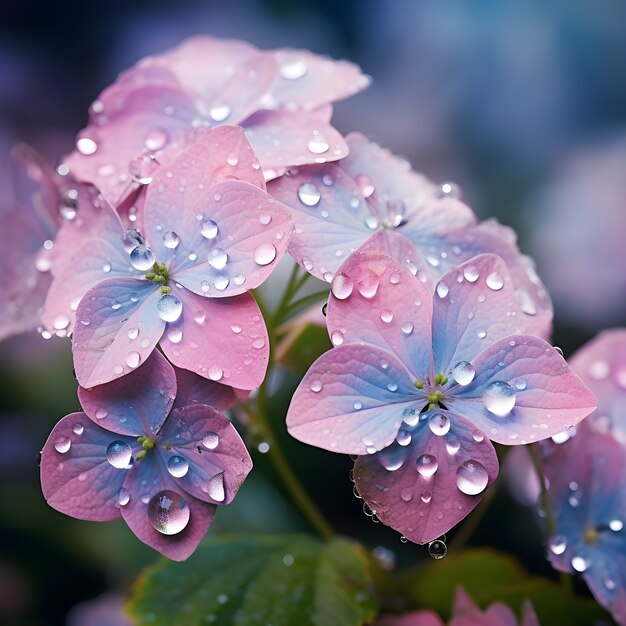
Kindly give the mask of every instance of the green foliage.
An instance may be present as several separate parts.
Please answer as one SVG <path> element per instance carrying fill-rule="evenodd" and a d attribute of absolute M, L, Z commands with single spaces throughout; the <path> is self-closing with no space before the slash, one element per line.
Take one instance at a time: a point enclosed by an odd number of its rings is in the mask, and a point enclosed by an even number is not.
<path fill-rule="evenodd" d="M 147 570 L 137 584 L 128 608 L 137 625 L 164 626 L 191 626 L 211 624 L 219 626 L 360 626 L 375 617 L 376 609 L 366 553 L 357 543 L 342 539 L 325 542 L 302 535 L 276 536 L 245 536 L 216 537 L 202 545 L 188 561 L 181 563 L 162 561 Z"/>

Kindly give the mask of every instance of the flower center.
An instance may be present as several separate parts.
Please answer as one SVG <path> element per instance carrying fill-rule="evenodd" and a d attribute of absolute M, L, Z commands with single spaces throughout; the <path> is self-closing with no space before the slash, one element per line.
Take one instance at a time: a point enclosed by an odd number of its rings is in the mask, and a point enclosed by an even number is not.
<path fill-rule="evenodd" d="M 136 455 L 135 460 L 140 461 L 147 455 L 148 451 L 155 447 L 155 440 L 144 436 L 141 436 L 137 438 L 138 443 L 140 443 L 143 449 Z"/>
<path fill-rule="evenodd" d="M 428 404 L 425 410 L 432 410 L 440 407 L 445 408 L 441 404 L 445 397 L 441 387 L 448 383 L 448 377 L 443 373 L 437 373 L 434 378 L 434 384 L 432 387 L 429 379 L 421 380 L 419 379 L 414 382 L 414 386 L 418 389 L 425 389 L 429 392 L 426 397 Z"/>
<path fill-rule="evenodd" d="M 161 294 L 168 294 L 172 291 L 171 287 L 167 284 L 170 276 L 168 268 L 162 263 L 155 262 L 152 267 L 152 270 L 145 273 L 145 278 L 148 280 L 161 285 Z"/>

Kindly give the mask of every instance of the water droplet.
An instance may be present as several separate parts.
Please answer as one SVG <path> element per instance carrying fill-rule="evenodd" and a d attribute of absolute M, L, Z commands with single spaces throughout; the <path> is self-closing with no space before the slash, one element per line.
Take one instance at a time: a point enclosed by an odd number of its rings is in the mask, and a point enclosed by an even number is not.
<path fill-rule="evenodd" d="M 167 463 L 167 467 L 168 471 L 173 477 L 178 478 L 184 477 L 188 473 L 189 469 L 189 464 L 186 458 L 178 455 L 173 455 L 168 459 Z"/>
<path fill-rule="evenodd" d="M 496 291 L 503 289 L 504 282 L 502 278 L 498 272 L 494 271 L 489 274 L 486 279 L 486 284 L 489 289 Z"/>
<path fill-rule="evenodd" d="M 387 388 L 390 392 L 394 392 L 397 391 L 398 387 L 399 386 L 395 383 L 389 383 L 387 384 Z"/>
<path fill-rule="evenodd" d="M 372 215 L 368 215 L 365 219 L 365 225 L 371 230 L 375 230 L 379 228 L 380 224 L 378 218 Z"/>
<path fill-rule="evenodd" d="M 408 335 L 412 334 L 412 333 L 414 329 L 414 325 L 410 322 L 404 322 L 401 327 L 402 333 L 408 336 Z"/>
<path fill-rule="evenodd" d="M 103 272 L 108 273 L 110 272 L 112 268 L 111 263 L 105 262 L 102 267 Z"/>
<path fill-rule="evenodd" d="M 574 570 L 580 573 L 584 572 L 588 569 L 589 565 L 589 561 L 580 555 L 576 555 L 571 560 L 571 564 Z"/>
<path fill-rule="evenodd" d="M 438 462 L 435 456 L 431 454 L 422 454 L 417 458 L 416 463 L 417 470 L 420 475 L 426 478 L 431 477 L 437 471 L 438 467 Z"/>
<path fill-rule="evenodd" d="M 338 346 L 342 344 L 344 340 L 344 336 L 343 332 L 339 330 L 335 330 L 331 335 L 331 341 L 334 346 Z"/>
<path fill-rule="evenodd" d="M 373 298 L 377 293 L 379 285 L 379 278 L 375 274 L 371 273 L 366 275 L 358 282 L 357 287 L 359 292 L 364 298 L 369 299 Z"/>
<path fill-rule="evenodd" d="M 480 463 L 471 459 L 464 462 L 457 468 L 456 479 L 456 485 L 462 493 L 469 495 L 476 495 L 484 491 L 488 483 L 488 473 L 485 467 Z"/>
<path fill-rule="evenodd" d="M 621 531 L 623 529 L 624 525 L 622 521 L 618 519 L 614 519 L 609 522 L 609 527 L 611 531 L 617 532 Z"/>
<path fill-rule="evenodd" d="M 396 436 L 396 442 L 401 446 L 408 446 L 412 440 L 412 436 L 409 430 L 400 429 Z"/>
<path fill-rule="evenodd" d="M 69 437 L 64 436 L 60 436 L 55 440 L 54 447 L 57 452 L 64 454 L 68 452 L 71 446 L 71 441 Z"/>
<path fill-rule="evenodd" d="M 212 220 L 204 220 L 201 225 L 201 235 L 205 238 L 210 240 L 214 239 L 217 235 L 219 230 L 216 222 Z"/>
<path fill-rule="evenodd" d="M 143 245 L 139 245 L 130 252 L 130 260 L 131 264 L 136 270 L 143 271 L 149 270 L 153 265 L 155 261 L 154 255 L 150 249 Z"/>
<path fill-rule="evenodd" d="M 127 333 L 128 338 L 131 340 L 136 340 L 139 335 L 139 328 L 130 328 Z"/>
<path fill-rule="evenodd" d="M 147 150 L 154 152 L 162 149 L 167 143 L 169 139 L 169 135 L 164 129 L 160 128 L 155 128 L 150 131 L 146 137 L 144 144 Z"/>
<path fill-rule="evenodd" d="M 464 278 L 470 283 L 474 283 L 479 277 L 479 272 L 477 268 L 473 266 L 469 266 L 464 268 L 463 273 Z"/>
<path fill-rule="evenodd" d="M 450 430 L 451 424 L 449 418 L 445 414 L 441 413 L 434 413 L 429 419 L 429 427 L 432 433 L 438 436 L 443 436 L 447 434 Z"/>
<path fill-rule="evenodd" d="M 222 122 L 226 120 L 231 114 L 231 108 L 227 104 L 221 103 L 217 103 L 212 106 L 209 111 L 209 115 L 212 120 L 216 122 Z"/>
<path fill-rule="evenodd" d="M 227 277 L 223 276 L 217 276 L 214 280 L 214 287 L 219 291 L 223 291 L 227 288 L 230 283 L 229 279 Z"/>
<path fill-rule="evenodd" d="M 272 219 L 271 215 L 267 214 L 261 214 L 258 219 L 260 224 L 265 226 L 270 224 L 270 223 Z"/>
<path fill-rule="evenodd" d="M 179 494 L 170 490 L 165 490 L 156 494 L 150 499 L 147 512 L 148 518 L 153 527 L 159 532 L 166 535 L 173 535 L 182 531 L 188 524 L 190 517 L 190 510 L 184 498 Z"/>
<path fill-rule="evenodd" d="M 437 284 L 436 289 L 437 294 L 440 298 L 444 298 L 448 295 L 449 291 L 449 287 L 448 286 L 445 282 L 441 281 Z"/>
<path fill-rule="evenodd" d="M 67 328 L 70 324 L 70 320 L 68 316 L 62 314 L 55 317 L 53 322 L 53 326 L 55 330 L 63 330 Z"/>
<path fill-rule="evenodd" d="M 223 371 L 221 367 L 213 363 L 208 369 L 208 378 L 214 381 L 218 381 L 222 379 L 223 375 Z"/>
<path fill-rule="evenodd" d="M 401 499 L 405 502 L 410 502 L 413 498 L 413 489 L 411 488 L 405 488 L 401 489 L 400 494 Z"/>
<path fill-rule="evenodd" d="M 495 381 L 487 386 L 482 396 L 483 401 L 487 410 L 495 415 L 499 417 L 504 417 L 509 414 L 515 405 L 516 400 L 515 391 L 508 383 L 501 381 Z"/>
<path fill-rule="evenodd" d="M 448 454 L 453 455 L 457 453 L 460 448 L 460 442 L 458 438 L 452 435 L 450 435 L 446 440 L 446 449 Z"/>
<path fill-rule="evenodd" d="M 179 236 L 173 231 L 169 231 L 163 234 L 163 242 L 165 246 L 169 249 L 173 249 L 177 248 L 181 241 Z"/>
<path fill-rule="evenodd" d="M 549 543 L 549 548 L 552 553 L 558 556 L 564 553 L 567 547 L 567 543 L 566 538 L 562 535 L 555 535 L 550 538 Z"/>
<path fill-rule="evenodd" d="M 93 139 L 86 137 L 82 137 L 77 140 L 76 145 L 79 152 L 84 155 L 91 155 L 96 152 L 98 147 L 96 143 Z"/>
<path fill-rule="evenodd" d="M 459 361 L 453 368 L 451 373 L 453 378 L 459 385 L 464 386 L 469 385 L 474 379 L 476 371 L 474 366 L 470 362 L 464 361 Z"/>
<path fill-rule="evenodd" d="M 137 368 L 141 362 L 141 357 L 139 353 L 135 351 L 132 351 L 127 354 L 126 361 L 127 366 L 133 369 Z"/>
<path fill-rule="evenodd" d="M 346 300 L 352 293 L 354 286 L 352 279 L 346 274 L 340 271 L 333 279 L 331 283 L 331 291 L 334 297 L 340 300 Z"/>
<path fill-rule="evenodd" d="M 206 448 L 210 450 L 216 449 L 219 443 L 219 437 L 217 433 L 213 432 L 209 432 L 202 438 L 202 445 Z"/>
<path fill-rule="evenodd" d="M 172 343 L 176 344 L 181 342 L 183 337 L 183 333 L 182 329 L 178 328 L 173 328 L 168 331 L 167 336 L 168 340 Z"/>
<path fill-rule="evenodd" d="M 108 445 L 106 453 L 108 462 L 114 467 L 120 469 L 127 469 L 131 463 L 132 457 L 132 451 L 129 444 L 120 440 L 115 440 Z"/>
<path fill-rule="evenodd" d="M 214 476 L 210 479 L 207 485 L 207 493 L 214 501 L 219 502 L 223 502 L 225 499 L 224 472 L 220 472 Z"/>
<path fill-rule="evenodd" d="M 366 174 L 361 173 L 356 175 L 354 179 L 360 189 L 361 193 L 364 198 L 368 198 L 374 194 L 375 190 L 375 186 L 371 178 Z"/>
<path fill-rule="evenodd" d="M 321 382 L 319 381 L 315 381 L 311 383 L 310 388 L 312 392 L 317 393 L 321 391 L 323 386 Z"/>
<path fill-rule="evenodd" d="M 445 542 L 441 540 L 437 539 L 438 540 L 431 541 L 428 545 L 428 553 L 430 557 L 437 560 L 441 559 L 445 557 L 447 553 L 447 546 Z"/>
<path fill-rule="evenodd" d="M 479 430 L 475 430 L 472 434 L 472 437 L 475 442 L 480 443 L 484 441 L 485 437 L 483 433 Z"/>
<path fill-rule="evenodd" d="M 314 154 L 323 154 L 328 151 L 330 147 L 327 141 L 322 134 L 315 130 L 312 137 L 307 144 L 308 150 Z"/>
<path fill-rule="evenodd" d="M 308 72 L 308 67 L 306 63 L 303 59 L 296 57 L 291 57 L 279 64 L 279 72 L 281 77 L 288 80 L 296 80 L 304 76 Z"/>
<path fill-rule="evenodd" d="M 394 317 L 393 312 L 389 309 L 383 309 L 380 314 L 380 316 L 381 320 L 385 323 L 391 323 Z"/>
<path fill-rule="evenodd" d="M 228 256 L 226 252 L 222 249 L 216 247 L 211 250 L 208 255 L 208 261 L 211 266 L 215 269 L 219 270 L 223 269 L 226 265 L 228 260 Z"/>
<path fill-rule="evenodd" d="M 274 245 L 269 243 L 265 243 L 260 245 L 255 249 L 254 254 L 254 260 L 258 265 L 265 266 L 269 264 L 275 260 L 277 255 L 277 251 Z"/>
<path fill-rule="evenodd" d="M 320 192 L 318 188 L 315 184 L 307 182 L 302 184 L 298 189 L 298 197 L 301 202 L 305 205 L 311 207 L 316 206 L 319 202 L 321 198 Z"/>
<path fill-rule="evenodd" d="M 432 499 L 432 493 L 429 491 L 425 491 L 421 494 L 420 498 L 423 503 L 428 504 Z"/>
<path fill-rule="evenodd" d="M 378 460 L 385 469 L 389 471 L 395 471 L 402 467 L 406 457 L 406 450 L 391 447 L 381 451 L 378 455 Z"/>
<path fill-rule="evenodd" d="M 130 500 L 130 495 L 127 489 L 121 487 L 116 496 L 116 503 L 120 506 L 126 506 Z"/>
<path fill-rule="evenodd" d="M 178 320 L 182 314 L 183 304 L 179 298 L 172 294 L 164 294 L 158 301 L 157 306 L 159 317 L 166 322 L 174 322 Z"/>
<path fill-rule="evenodd" d="M 231 324 L 231 331 L 236 334 L 240 334 L 242 331 L 242 326 L 237 324 L 233 324 L 232 326 Z"/>
<path fill-rule="evenodd" d="M 95 414 L 96 419 L 100 420 L 105 418 L 106 416 L 107 418 L 108 413 L 107 409 L 103 408 L 104 407 L 100 407 L 96 409 Z"/>
<path fill-rule="evenodd" d="M 84 427 L 82 424 L 78 423 L 73 428 L 73 432 L 78 435 L 82 435 L 82 434 L 84 431 Z"/>

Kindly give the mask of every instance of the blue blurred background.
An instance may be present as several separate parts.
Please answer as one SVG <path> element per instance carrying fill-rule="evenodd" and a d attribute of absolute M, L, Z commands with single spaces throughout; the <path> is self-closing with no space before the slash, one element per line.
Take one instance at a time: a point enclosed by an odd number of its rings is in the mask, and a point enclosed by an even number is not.
<path fill-rule="evenodd" d="M 292 46 L 355 61 L 374 79 L 369 90 L 335 106 L 335 124 L 344 134 L 357 129 L 407 159 L 435 181 L 453 180 L 461 185 L 465 199 L 481 218 L 494 216 L 518 230 L 522 249 L 533 255 L 556 304 L 555 341 L 568 355 L 602 328 L 626 324 L 626 4 L 621 0 L 537 0 L 463 1 L 371 0 L 318 1 L 256 0 L 221 2 L 206 0 L 111 0 L 107 2 L 4 0 L 0 25 L 0 147 L 3 159 L 13 141 L 27 141 L 54 163 L 59 155 L 71 150 L 75 133 L 86 123 L 88 105 L 119 73 L 144 55 L 163 51 L 195 33 L 244 39 L 264 48 Z M 0 391 L 2 395 L 0 449 L 1 496 L 0 519 L 0 623 L 25 625 L 64 624 L 70 607 L 110 590 L 125 592 L 139 569 L 156 558 L 120 524 L 86 524 L 48 510 L 40 496 L 35 457 L 54 421 L 78 407 L 67 344 L 17 338 L 0 346 Z M 396 534 L 366 522 L 350 493 L 347 460 L 289 443 L 305 480 L 343 533 L 360 535 L 372 546 L 380 545 L 403 551 L 400 559 L 422 558 L 420 549 L 398 545 Z M 306 528 L 258 459 L 259 469 L 247 483 L 234 510 L 219 511 L 217 529 L 301 530 Z M 531 570 L 545 567 L 536 536 L 520 540 L 514 529 L 504 531 L 496 518 L 508 502 L 501 501 L 474 540 L 518 551 Z M 345 472 L 346 482 L 332 480 L 337 472 Z M 6 191 L 6 175 L 2 168 L 0 190 Z"/>

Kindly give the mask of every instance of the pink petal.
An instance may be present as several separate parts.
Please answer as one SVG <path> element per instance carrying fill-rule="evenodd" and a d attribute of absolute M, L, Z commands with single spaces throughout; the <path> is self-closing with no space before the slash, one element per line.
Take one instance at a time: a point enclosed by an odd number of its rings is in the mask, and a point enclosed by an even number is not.
<path fill-rule="evenodd" d="M 133 370 L 147 359 L 163 334 L 165 323 L 159 316 L 157 304 L 161 296 L 158 286 L 153 283 L 136 279 L 115 278 L 101 282 L 85 294 L 78 307 L 76 314 L 78 322 L 74 331 L 73 354 L 77 380 L 81 386 L 88 388 L 114 380 Z M 139 341 L 134 337 L 138 330 Z"/>
<path fill-rule="evenodd" d="M 340 159 L 347 155 L 348 149 L 344 139 L 324 118 L 315 111 L 260 111 L 249 118 L 242 124 L 268 178 L 281 174 L 286 168 L 314 163 L 323 163 Z"/>
<path fill-rule="evenodd" d="M 123 518 L 133 532 L 140 540 L 174 561 L 183 561 L 192 554 L 212 523 L 216 506 L 198 500 L 181 489 L 174 478 L 170 476 L 158 456 L 150 458 L 146 456 L 143 460 L 137 463 L 126 479 L 124 487 L 130 496 L 128 503 L 121 510 Z M 185 527 L 178 533 L 169 535 L 159 532 L 151 523 L 148 512 L 151 499 L 164 491 L 172 492 L 182 497 L 184 504 L 189 510 L 189 519 Z M 148 451 L 149 455 L 155 451 Z"/>
<path fill-rule="evenodd" d="M 115 440 L 123 441 L 131 448 L 137 448 L 137 442 L 132 438 L 113 434 L 92 423 L 85 413 L 72 413 L 61 420 L 53 429 L 42 451 L 40 471 L 43 494 L 49 505 L 59 511 L 76 518 L 95 521 L 107 521 L 120 517 L 120 506 L 118 502 L 118 495 L 130 469 L 115 467 L 107 461 L 107 447 Z"/>
<path fill-rule="evenodd" d="M 495 442 L 511 445 L 518 445 L 541 440 L 561 432 L 590 414 L 597 405 L 595 397 L 578 377 L 572 372 L 563 358 L 550 344 L 536 337 L 514 335 L 496 342 L 471 361 L 476 371 L 475 379 L 465 387 L 458 387 L 447 401 L 448 408 L 463 415 L 473 422 Z"/>
<path fill-rule="evenodd" d="M 175 410 L 168 419 L 161 434 L 161 440 L 171 445 L 170 450 L 158 449 L 165 466 L 173 456 L 182 457 L 188 462 L 188 471 L 176 480 L 180 487 L 196 498 L 214 504 L 227 504 L 232 501 L 241 485 L 252 468 L 252 461 L 242 440 L 234 427 L 227 418 L 213 408 L 203 405 L 194 405 Z"/>
<path fill-rule="evenodd" d="M 176 376 L 172 367 L 158 351 L 153 351 L 141 366 L 121 378 L 90 389 L 79 387 L 78 392 L 79 401 L 88 417 L 94 422 L 112 432 L 134 436 L 147 436 L 156 435 L 171 409 L 177 394 Z M 139 345 L 142 339 L 141 334 L 131 334 L 136 338 L 130 341 Z"/>
<path fill-rule="evenodd" d="M 498 460 L 494 449 L 488 439 L 469 421 L 456 414 L 437 410 L 423 414 L 420 424 L 408 432 L 411 436 L 407 447 L 396 443 L 374 455 L 360 456 L 356 461 L 354 471 L 355 483 L 359 493 L 383 523 L 400 532 L 413 542 L 422 543 L 436 539 L 462 520 L 479 502 L 498 474 Z M 434 434 L 428 426 L 429 417 L 436 414 L 445 416 L 451 425 L 449 432 L 443 436 Z"/>
<path fill-rule="evenodd" d="M 460 361 L 470 361 L 485 347 L 504 337 L 514 334 L 533 334 L 537 329 L 535 316 L 526 315 L 521 308 L 512 280 L 502 259 L 492 254 L 482 254 L 462 264 L 442 277 L 435 290 L 433 309 L 433 341 L 436 372 L 447 372 Z"/>
<path fill-rule="evenodd" d="M 192 372 L 184 369 L 175 368 L 177 387 L 178 388 L 177 397 L 174 403 L 174 408 L 179 408 L 194 404 L 203 404 L 208 405 L 220 411 L 222 411 L 230 408 L 240 400 L 236 390 L 229 386 L 211 381 Z"/>
<path fill-rule="evenodd" d="M 317 278 L 329 281 L 346 257 L 360 246 L 373 232 L 368 225 L 373 217 L 356 184 L 336 165 L 302 167 L 298 172 L 283 176 L 267 185 L 269 192 L 291 208 L 296 228 L 288 250 L 296 261 Z"/>
<path fill-rule="evenodd" d="M 246 293 L 232 298 L 203 298 L 183 288 L 175 288 L 174 293 L 183 303 L 182 313 L 178 321 L 169 324 L 161 342 L 163 352 L 175 366 L 192 371 L 208 379 L 240 389 L 253 389 L 259 386 L 264 379 L 269 353 L 269 342 L 266 328 L 258 306 L 252 296 Z"/>
<path fill-rule="evenodd" d="M 317 359 L 305 375 L 293 396 L 286 419 L 288 429 L 291 435 L 302 442 L 336 452 L 351 454 L 364 454 L 384 449 L 394 440 L 403 421 L 408 416 L 413 417 L 426 402 L 424 392 L 414 387 L 414 378 L 393 354 L 370 345 L 343 345 L 327 352 Z"/>
<path fill-rule="evenodd" d="M 291 49 L 281 49 L 272 52 L 277 64 L 277 75 L 269 95 L 273 107 L 292 109 L 296 108 L 313 109 L 326 103 L 344 99 L 366 88 L 371 80 L 362 73 L 358 66 L 348 61 L 338 61 L 303 50 Z"/>
<path fill-rule="evenodd" d="M 533 607 L 529 600 L 525 600 L 522 606 L 522 617 L 521 626 L 540 626 L 539 620 Z"/>
<path fill-rule="evenodd" d="M 332 282 L 327 315 L 327 323 L 331 340 L 336 346 L 345 343 L 366 343 L 394 353 L 417 379 L 422 379 L 431 373 L 432 365 L 432 344 L 431 333 L 432 299 L 428 289 L 405 268 L 387 256 L 375 251 L 353 253 L 339 269 Z"/>

